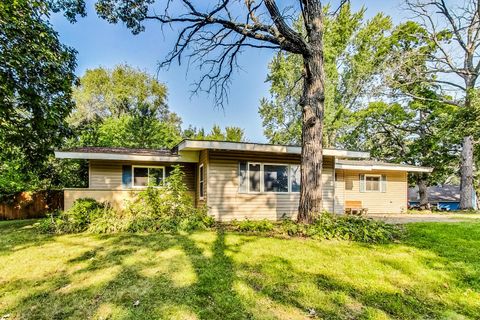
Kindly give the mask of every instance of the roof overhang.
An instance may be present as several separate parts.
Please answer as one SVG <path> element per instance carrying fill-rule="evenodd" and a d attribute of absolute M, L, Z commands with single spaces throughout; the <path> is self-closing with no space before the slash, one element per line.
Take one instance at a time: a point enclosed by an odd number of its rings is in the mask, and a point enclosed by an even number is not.
<path fill-rule="evenodd" d="M 295 146 L 279 145 L 252 143 L 239 143 L 235 142 L 213 141 L 183 140 L 177 147 L 179 151 L 196 151 L 208 149 L 209 150 L 245 151 L 256 152 L 278 153 L 297 154 L 301 154 L 301 147 Z M 327 149 L 323 148 L 323 156 L 331 156 L 347 158 L 359 158 L 366 159 L 370 157 L 370 152 L 365 152 L 335 149 Z"/>
<path fill-rule="evenodd" d="M 349 170 L 370 171 L 380 170 L 383 171 L 405 171 L 410 172 L 427 173 L 431 173 L 433 170 L 433 168 L 416 166 L 404 165 L 399 164 L 397 165 L 393 165 L 371 164 L 344 164 L 337 162 L 334 167 L 337 169 Z"/>
<path fill-rule="evenodd" d="M 99 160 L 109 160 L 132 161 L 140 161 L 171 162 L 190 162 L 194 163 L 198 162 L 198 152 L 180 152 L 176 155 L 145 155 L 130 153 L 116 153 L 94 152 L 86 152 L 64 151 L 55 151 L 55 157 L 62 159 L 76 159 Z"/>

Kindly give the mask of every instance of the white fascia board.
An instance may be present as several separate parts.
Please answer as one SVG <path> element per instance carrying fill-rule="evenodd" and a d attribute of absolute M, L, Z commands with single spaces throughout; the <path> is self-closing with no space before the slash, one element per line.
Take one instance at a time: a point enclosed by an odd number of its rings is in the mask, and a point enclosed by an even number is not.
<path fill-rule="evenodd" d="M 335 169 L 350 170 L 354 170 L 369 171 L 373 171 L 372 166 L 368 166 L 352 165 L 337 163 L 335 165 Z"/>
<path fill-rule="evenodd" d="M 99 160 L 109 160 L 132 161 L 144 161 L 167 162 L 189 162 L 194 163 L 198 162 L 199 157 L 197 152 L 179 152 L 178 156 L 170 156 L 144 155 L 132 154 L 110 153 L 81 152 L 80 152 L 55 151 L 55 157 L 62 159 L 76 159 Z"/>
<path fill-rule="evenodd" d="M 354 151 L 347 150 L 331 149 L 324 149 L 322 153 L 326 156 L 331 156 L 345 158 L 356 158 L 369 159 L 370 157 L 370 153 L 368 152 Z"/>
<path fill-rule="evenodd" d="M 398 165 L 394 166 L 376 165 L 360 165 L 346 164 L 336 163 L 336 169 L 350 170 L 371 171 L 375 170 L 390 171 L 399 171 L 416 172 L 431 173 L 433 170 L 433 168 L 423 167 L 418 167 Z"/>
<path fill-rule="evenodd" d="M 178 146 L 178 150 L 194 150 L 213 149 L 235 151 L 244 151 L 263 152 L 278 153 L 301 154 L 301 147 L 296 146 L 274 145 L 265 144 L 247 143 L 222 142 L 216 141 L 206 141 L 184 140 Z M 371 153 L 365 152 L 342 150 L 332 149 L 323 149 L 323 156 L 330 156 L 352 158 L 369 158 Z"/>

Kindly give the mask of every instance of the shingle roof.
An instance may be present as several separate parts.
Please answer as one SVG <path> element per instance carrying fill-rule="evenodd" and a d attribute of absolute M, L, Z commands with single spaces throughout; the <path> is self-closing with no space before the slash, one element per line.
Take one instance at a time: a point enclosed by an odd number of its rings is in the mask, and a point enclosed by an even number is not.
<path fill-rule="evenodd" d="M 175 155 L 171 150 L 165 149 L 151 149 L 135 148 L 113 147 L 79 147 L 77 148 L 73 148 L 66 150 L 61 150 L 67 152 L 75 152 L 98 153 L 122 154 L 146 155 L 160 155 L 162 156 Z"/>
<path fill-rule="evenodd" d="M 428 194 L 429 202 L 435 203 L 436 202 L 460 202 L 460 187 L 453 185 L 444 185 L 442 186 L 433 186 L 428 188 Z M 413 188 L 409 188 L 408 197 L 409 201 L 419 201 L 418 186 Z"/>

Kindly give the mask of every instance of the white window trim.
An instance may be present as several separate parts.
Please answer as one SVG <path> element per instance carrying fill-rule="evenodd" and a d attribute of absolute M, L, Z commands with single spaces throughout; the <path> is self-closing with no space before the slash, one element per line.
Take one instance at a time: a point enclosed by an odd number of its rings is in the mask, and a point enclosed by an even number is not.
<path fill-rule="evenodd" d="M 247 162 L 247 189 L 246 193 L 251 194 L 298 194 L 301 192 L 291 192 L 291 166 L 300 166 L 300 164 L 296 164 L 274 163 L 269 163 L 251 162 Z M 278 192 L 266 191 L 264 190 L 265 186 L 264 181 L 264 166 L 267 165 L 286 166 L 288 174 L 287 173 L 288 182 L 287 180 L 288 186 L 288 191 L 284 192 Z M 260 165 L 260 191 L 250 191 L 250 165 Z M 244 193 L 246 192 L 241 192 Z"/>
<path fill-rule="evenodd" d="M 132 165 L 132 188 L 141 189 L 145 189 L 148 187 L 149 183 L 149 171 L 148 169 L 147 182 L 147 186 L 135 186 L 135 180 L 134 169 L 137 168 L 148 168 L 146 169 L 153 168 L 162 168 L 163 170 L 163 172 L 162 183 L 165 179 L 166 175 L 166 171 L 165 166 L 157 166 L 139 165 Z"/>
<path fill-rule="evenodd" d="M 373 193 L 381 193 L 382 191 L 382 175 L 380 174 L 364 174 L 364 192 Z M 367 177 L 375 177 L 379 178 L 379 189 L 377 190 L 367 190 Z"/>
<path fill-rule="evenodd" d="M 199 194 L 199 200 L 204 200 L 205 196 L 205 178 L 204 180 L 205 172 L 205 168 L 203 163 L 199 165 L 199 171 L 198 170 L 199 178 L 199 186 L 198 184 L 199 190 L 198 189 Z M 201 187 L 200 189 L 200 186 L 202 182 L 203 184 L 203 195 L 200 194 Z M 203 170 L 203 177 L 201 174 L 202 170 L 200 170 L 202 168 Z"/>

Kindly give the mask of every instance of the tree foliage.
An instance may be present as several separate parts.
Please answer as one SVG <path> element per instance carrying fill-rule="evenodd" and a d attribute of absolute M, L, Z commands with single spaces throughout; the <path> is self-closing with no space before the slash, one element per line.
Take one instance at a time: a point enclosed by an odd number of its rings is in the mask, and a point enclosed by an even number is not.
<path fill-rule="evenodd" d="M 480 2 L 476 0 L 466 1 L 459 5 L 442 0 L 406 0 L 407 7 L 415 19 L 425 30 L 423 37 L 424 41 L 431 43 L 433 49 L 426 54 L 425 58 L 428 63 L 428 68 L 423 68 L 409 74 L 409 78 L 422 79 L 436 85 L 442 89 L 441 101 L 450 104 L 460 107 L 458 118 L 457 129 L 463 131 L 463 140 L 460 161 L 460 208 L 465 209 L 473 209 L 474 197 L 474 140 L 478 139 L 479 107 L 473 103 L 475 93 L 478 88 L 477 82 L 480 72 L 480 62 L 478 58 L 480 51 Z M 425 98 L 413 95 L 417 100 Z"/>
<path fill-rule="evenodd" d="M 76 65 L 75 50 L 60 43 L 58 36 L 49 23 L 49 7 L 45 2 L 36 0 L 5 0 L 0 3 L 0 164 L 0 193 L 4 194 L 35 187 L 44 168 L 44 162 L 52 152 L 53 149 L 61 144 L 63 139 L 68 133 L 68 127 L 65 119 L 74 107 L 71 97 L 73 84 L 76 79 L 74 71 Z"/>
<path fill-rule="evenodd" d="M 236 142 L 240 142 L 245 141 L 245 136 L 244 131 L 241 127 L 226 126 L 223 132 L 219 125 L 214 125 L 209 133 L 205 133 L 205 130 L 202 128 L 198 130 L 194 127 L 190 127 L 184 131 L 184 137 L 189 139 L 206 140 L 227 141 Z"/>
<path fill-rule="evenodd" d="M 389 50 L 391 44 L 389 36 L 392 26 L 391 19 L 380 13 L 369 20 L 365 20 L 365 8 L 353 13 L 350 4 L 345 4 L 337 15 L 325 17 L 324 55 L 326 79 L 325 90 L 325 119 L 324 142 L 328 146 L 335 146 L 338 137 L 347 125 L 348 115 L 362 103 L 362 98 L 373 94 L 375 80 L 384 69 Z M 302 58 L 295 54 L 279 52 L 269 64 L 269 74 L 266 80 L 271 83 L 270 92 L 270 98 L 263 98 L 260 103 L 259 113 L 263 120 L 264 132 L 266 136 L 272 143 L 290 144 L 300 144 L 301 132 L 301 113 L 300 100 L 302 96 L 302 81 L 303 63 Z M 303 24 L 297 23 L 298 29 Z"/>
<path fill-rule="evenodd" d="M 74 90 L 74 97 L 77 107 L 70 117 L 69 121 L 77 133 L 75 140 L 70 142 L 71 145 L 82 145 L 121 147 L 158 148 L 172 147 L 181 140 L 180 117 L 174 113 L 170 111 L 166 103 L 167 93 L 166 86 L 147 73 L 126 65 L 119 65 L 111 70 L 103 68 L 88 70 L 80 80 L 80 85 Z"/>

